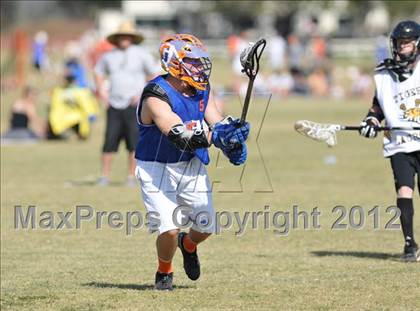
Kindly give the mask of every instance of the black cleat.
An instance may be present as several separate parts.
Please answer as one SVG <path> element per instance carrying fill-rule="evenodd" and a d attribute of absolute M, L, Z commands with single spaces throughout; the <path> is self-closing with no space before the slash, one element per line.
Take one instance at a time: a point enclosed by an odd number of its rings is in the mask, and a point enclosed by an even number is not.
<path fill-rule="evenodd" d="M 183 264 L 185 272 L 189 278 L 190 279 L 194 281 L 198 279 L 200 276 L 200 264 L 199 259 L 197 254 L 197 250 L 196 250 L 192 253 L 190 253 L 184 249 L 183 242 L 184 237 L 188 234 L 184 232 L 180 232 L 178 236 L 178 247 L 180 248 L 183 255 Z"/>
<path fill-rule="evenodd" d="M 158 290 L 165 290 L 172 291 L 173 289 L 173 284 L 172 286 L 173 280 L 173 274 L 172 272 L 168 274 L 164 273 L 161 273 L 157 271 L 155 277 L 155 289 Z"/>
<path fill-rule="evenodd" d="M 415 262 L 420 261 L 420 251 L 417 245 L 417 244 L 414 243 L 413 245 L 405 245 L 404 249 L 404 253 L 401 259 L 406 262 Z"/>

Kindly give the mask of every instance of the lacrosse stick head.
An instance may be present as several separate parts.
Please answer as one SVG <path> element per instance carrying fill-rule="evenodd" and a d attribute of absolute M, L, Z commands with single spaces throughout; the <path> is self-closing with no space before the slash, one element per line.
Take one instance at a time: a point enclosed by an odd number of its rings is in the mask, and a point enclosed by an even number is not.
<path fill-rule="evenodd" d="M 266 45 L 266 39 L 261 39 L 254 43 L 250 42 L 248 47 L 241 52 L 240 57 L 240 61 L 243 68 L 242 71 L 246 73 L 249 78 L 255 78 L 258 72 L 259 68 L 259 61 L 263 51 Z"/>
<path fill-rule="evenodd" d="M 336 132 L 341 129 L 339 125 L 329 124 L 323 124 L 310 121 L 306 120 L 300 120 L 295 123 L 295 130 L 301 134 L 312 139 L 317 141 L 324 142 L 330 147 L 336 146 L 337 142 Z"/>

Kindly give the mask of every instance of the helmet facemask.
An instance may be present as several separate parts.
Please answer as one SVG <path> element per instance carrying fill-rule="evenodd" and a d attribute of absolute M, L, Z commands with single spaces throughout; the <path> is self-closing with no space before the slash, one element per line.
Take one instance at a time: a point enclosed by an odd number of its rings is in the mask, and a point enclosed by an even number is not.
<path fill-rule="evenodd" d="M 184 58 L 180 65 L 181 65 L 182 69 L 181 79 L 193 87 L 200 90 L 205 90 L 209 81 L 210 76 L 212 67 L 211 60 L 207 57 L 202 57 L 198 58 Z"/>
<path fill-rule="evenodd" d="M 394 38 L 396 39 L 391 38 L 391 51 L 394 61 L 398 64 L 405 67 L 406 66 L 415 62 L 415 61 L 419 54 L 419 42 L 420 38 Z M 400 49 L 402 44 L 409 44 L 410 42 L 413 46 L 412 52 L 408 54 L 404 53 L 401 53 Z"/>

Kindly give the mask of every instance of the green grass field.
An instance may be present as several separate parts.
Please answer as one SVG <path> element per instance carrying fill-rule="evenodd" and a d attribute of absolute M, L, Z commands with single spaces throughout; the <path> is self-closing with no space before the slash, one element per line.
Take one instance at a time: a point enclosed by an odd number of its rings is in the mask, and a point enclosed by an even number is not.
<path fill-rule="evenodd" d="M 420 310 L 420 265 L 399 262 L 403 244 L 402 235 L 399 230 L 384 230 L 385 224 L 393 217 L 384 210 L 396 202 L 389 162 L 382 158 L 381 139 L 373 141 L 360 138 L 356 133 L 339 133 L 339 145 L 332 149 L 294 133 L 293 124 L 298 118 L 357 125 L 370 103 L 352 100 L 339 101 L 307 98 L 272 99 L 258 137 L 258 132 L 266 107 L 266 101 L 260 98 L 253 103 L 249 115 L 253 127 L 249 145 L 249 158 L 240 184 L 241 168 L 231 166 L 213 150 L 209 173 L 214 183 L 214 201 L 216 210 L 245 213 L 269 210 L 271 217 L 276 211 L 291 212 L 295 204 L 302 211 L 312 211 L 316 206 L 321 211 L 320 228 L 304 230 L 301 220 L 299 228 L 291 229 L 287 236 L 276 234 L 273 226 L 264 231 L 261 217 L 259 230 L 248 228 L 242 236 L 235 236 L 238 226 L 211 238 L 199 247 L 203 276 L 196 282 L 190 281 L 183 272 L 181 255 L 178 251 L 174 260 L 176 290 L 172 292 L 157 292 L 153 290 L 154 275 L 156 267 L 155 238 L 143 228 L 127 236 L 124 228 L 114 230 L 105 225 L 97 231 L 94 222 L 82 224 L 81 229 L 45 230 L 14 230 L 14 206 L 36 205 L 38 215 L 43 211 L 74 212 L 76 205 L 89 205 L 96 211 L 144 211 L 138 188 L 124 186 L 126 171 L 126 153 L 121 151 L 113 164 L 112 185 L 105 188 L 94 186 L 93 181 L 98 176 L 103 127 L 103 119 L 95 126 L 90 141 L 46 142 L 33 145 L 10 145 L 1 147 L 1 310 L 270 310 Z M 339 215 L 331 211 L 337 204 L 349 209 L 356 204 L 363 208 L 367 220 L 362 229 L 332 230 L 331 226 Z M 237 98 L 226 101 L 227 109 L 234 115 L 239 115 L 240 107 Z M 366 212 L 377 205 L 380 211 L 379 228 L 375 231 L 373 217 Z M 6 127 L 8 109 L 3 104 L 11 98 L 2 94 L 2 130 Z M 420 235 L 419 211 L 415 216 L 417 236 Z M 349 224 L 348 214 L 343 223 Z M 70 221 L 75 225 L 74 214 Z M 416 194 L 415 205 L 419 202 Z"/>

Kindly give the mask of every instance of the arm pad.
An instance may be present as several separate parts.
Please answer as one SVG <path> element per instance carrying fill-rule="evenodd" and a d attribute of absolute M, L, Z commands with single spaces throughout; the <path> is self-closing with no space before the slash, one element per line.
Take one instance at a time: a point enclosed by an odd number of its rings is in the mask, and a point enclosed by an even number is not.
<path fill-rule="evenodd" d="M 207 148 L 210 146 L 208 141 L 207 136 L 205 131 L 200 129 L 192 130 L 187 129 L 184 124 L 177 124 L 171 128 L 168 134 L 168 138 L 179 150 L 188 152 L 192 152 L 197 149 L 202 148 Z"/>

